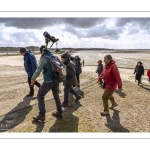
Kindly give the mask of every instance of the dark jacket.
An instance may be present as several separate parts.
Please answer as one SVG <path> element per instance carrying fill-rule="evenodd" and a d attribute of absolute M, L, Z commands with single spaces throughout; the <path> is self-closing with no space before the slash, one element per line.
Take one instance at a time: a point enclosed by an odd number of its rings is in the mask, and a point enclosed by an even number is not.
<path fill-rule="evenodd" d="M 82 73 L 81 62 L 80 63 L 81 59 L 78 57 L 76 60 L 76 74 L 81 74 Z"/>
<path fill-rule="evenodd" d="M 67 74 L 66 77 L 66 81 L 64 82 L 64 86 L 69 87 L 75 85 L 76 85 L 77 81 L 76 76 L 76 72 L 74 63 L 70 60 L 66 63 L 68 64 L 65 64 L 67 68 L 66 70 Z"/>
<path fill-rule="evenodd" d="M 103 70 L 103 64 L 98 64 L 97 68 L 96 73 L 98 73 L 98 77 L 100 75 Z"/>
<path fill-rule="evenodd" d="M 138 74 L 144 75 L 144 69 L 143 65 L 138 66 L 138 64 L 135 68 L 134 75 L 135 73 Z"/>
<path fill-rule="evenodd" d="M 24 56 L 24 66 L 26 73 L 27 71 L 28 77 L 32 77 L 32 76 L 37 68 L 38 65 L 35 57 L 31 51 L 29 49 L 29 52 L 28 50 Z"/>

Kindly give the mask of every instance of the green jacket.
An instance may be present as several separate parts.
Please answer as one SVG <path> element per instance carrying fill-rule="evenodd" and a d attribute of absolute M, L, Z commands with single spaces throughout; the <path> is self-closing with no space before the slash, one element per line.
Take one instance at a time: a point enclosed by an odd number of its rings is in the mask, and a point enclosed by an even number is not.
<path fill-rule="evenodd" d="M 39 76 L 42 70 L 43 70 L 43 76 L 44 82 L 48 83 L 53 82 L 51 75 L 52 75 L 52 71 L 50 63 L 50 60 L 48 58 L 42 57 L 45 56 L 53 56 L 52 52 L 51 51 L 47 51 L 47 53 L 46 53 L 41 57 L 40 62 L 36 70 L 31 79 L 34 80 Z"/>

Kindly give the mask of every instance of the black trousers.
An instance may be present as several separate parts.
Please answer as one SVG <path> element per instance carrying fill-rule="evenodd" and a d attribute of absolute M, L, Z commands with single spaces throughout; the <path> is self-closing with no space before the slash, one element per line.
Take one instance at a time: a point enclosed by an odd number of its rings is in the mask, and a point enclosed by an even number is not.
<path fill-rule="evenodd" d="M 31 88 L 30 84 L 31 86 L 31 77 L 28 77 L 28 82 L 30 90 L 30 93 L 28 94 L 34 95 L 34 84 Z M 35 80 L 35 85 L 38 87 L 40 87 L 40 83 L 36 81 Z"/>
<path fill-rule="evenodd" d="M 58 111 L 62 113 L 63 111 L 61 107 L 61 102 L 59 96 L 59 83 L 51 82 L 52 83 L 47 83 L 43 82 L 43 83 L 39 89 L 38 92 L 38 99 L 39 115 L 43 116 L 44 114 L 45 116 L 46 111 L 45 107 L 45 103 L 44 99 L 46 94 L 51 90 L 52 90 L 52 92 L 55 102 L 57 110 Z"/>
<path fill-rule="evenodd" d="M 80 77 L 79 79 L 80 74 L 76 74 L 77 80 L 79 85 L 80 81 Z"/>
<path fill-rule="evenodd" d="M 138 82 L 139 83 L 141 83 L 141 80 L 142 74 L 136 74 Z"/>

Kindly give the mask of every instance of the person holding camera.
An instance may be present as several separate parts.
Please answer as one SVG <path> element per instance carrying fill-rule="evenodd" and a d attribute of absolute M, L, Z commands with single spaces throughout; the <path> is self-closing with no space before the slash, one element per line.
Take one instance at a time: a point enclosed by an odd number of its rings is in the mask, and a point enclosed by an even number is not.
<path fill-rule="evenodd" d="M 114 92 L 117 86 L 120 91 L 122 91 L 122 82 L 121 80 L 119 71 L 116 65 L 114 60 L 113 60 L 111 55 L 107 55 L 104 57 L 104 61 L 106 65 L 105 66 L 102 72 L 99 77 L 97 82 L 99 82 L 101 79 L 102 78 L 104 79 L 105 87 L 105 88 L 104 92 L 102 96 L 103 102 L 104 110 L 105 111 L 101 112 L 102 117 L 104 115 L 109 115 L 108 100 L 109 98 L 112 104 L 113 105 L 109 108 L 112 109 L 118 105 L 115 101 L 113 95 Z"/>
<path fill-rule="evenodd" d="M 62 107 L 66 107 L 70 106 L 68 104 L 69 92 L 73 94 L 76 98 L 75 102 L 77 102 L 83 97 L 81 96 L 74 90 L 73 85 L 75 85 L 77 81 L 76 76 L 76 72 L 74 63 L 70 60 L 70 56 L 67 52 L 61 55 L 61 59 L 64 64 L 67 68 L 67 70 L 66 81 L 62 84 L 64 84 L 64 100 L 62 104 Z"/>
<path fill-rule="evenodd" d="M 24 66 L 26 73 L 27 71 L 28 77 L 28 82 L 30 90 L 29 94 L 26 95 L 26 97 L 30 97 L 34 96 L 34 86 L 35 85 L 31 86 L 31 78 L 33 74 L 37 68 L 38 65 L 35 57 L 31 51 L 29 50 L 30 51 L 25 50 L 27 49 L 23 47 L 21 48 L 20 49 L 21 56 L 22 54 L 24 57 Z M 36 80 L 34 84 L 38 87 L 40 87 L 40 83 L 37 81 Z"/>
<path fill-rule="evenodd" d="M 51 56 L 53 55 L 51 51 L 48 50 L 46 46 L 42 45 L 40 48 L 40 51 L 42 55 L 39 65 L 32 77 L 31 79 L 31 83 L 33 84 L 35 83 L 35 79 L 39 76 L 42 70 L 43 70 L 43 75 L 44 81 L 39 89 L 38 94 L 38 99 L 39 115 L 33 117 L 34 120 L 43 121 L 45 120 L 45 114 L 46 114 L 44 98 L 47 93 L 51 90 L 52 90 L 53 95 L 57 109 L 57 111 L 52 113 L 53 116 L 61 118 L 64 116 L 62 116 L 63 110 L 62 112 L 61 104 L 59 96 L 59 82 L 55 81 L 53 81 L 52 76 L 52 69 L 50 63 L 49 58 L 43 57 L 46 56 Z"/>

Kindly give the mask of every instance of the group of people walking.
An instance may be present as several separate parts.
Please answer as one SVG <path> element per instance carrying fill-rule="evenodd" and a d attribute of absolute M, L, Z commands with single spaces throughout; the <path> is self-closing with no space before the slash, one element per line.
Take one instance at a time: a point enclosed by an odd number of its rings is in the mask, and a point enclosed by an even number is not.
<path fill-rule="evenodd" d="M 30 91 L 27 97 L 35 95 L 34 94 L 34 86 L 35 84 L 38 88 L 39 87 L 37 99 L 38 98 L 39 115 L 33 117 L 34 120 L 39 120 L 44 121 L 46 112 L 44 100 L 45 95 L 51 90 L 52 90 L 53 95 L 55 102 L 57 110 L 57 111 L 52 113 L 53 116 L 62 118 L 63 114 L 62 106 L 63 107 L 68 107 L 69 105 L 69 93 L 72 93 L 75 97 L 76 98 L 75 102 L 78 102 L 82 97 L 82 96 L 78 94 L 74 87 L 76 86 L 80 87 L 80 75 L 82 72 L 82 67 L 80 66 L 84 65 L 81 61 L 80 57 L 78 56 L 74 56 L 76 57 L 71 56 L 69 52 L 67 51 L 61 55 L 61 60 L 66 67 L 66 71 L 67 73 L 65 82 L 63 82 L 64 88 L 64 100 L 61 105 L 61 102 L 59 96 L 59 83 L 53 80 L 51 74 L 52 76 L 52 70 L 49 59 L 43 56 L 53 56 L 52 52 L 45 47 L 47 46 L 41 46 L 40 51 L 42 55 L 42 56 L 38 65 L 36 59 L 31 50 L 27 51 L 24 47 L 20 49 L 20 53 L 24 56 L 24 66 L 26 71 L 28 75 L 28 82 L 30 89 Z M 98 73 L 98 78 L 97 83 L 100 83 L 100 85 L 103 85 L 104 91 L 102 96 L 104 111 L 101 112 L 101 115 L 108 115 L 109 113 L 109 109 L 112 109 L 118 105 L 115 101 L 113 94 L 117 86 L 119 90 L 122 91 L 122 82 L 118 68 L 115 63 L 111 55 L 106 55 L 104 58 L 105 67 L 104 65 L 103 67 L 102 60 L 100 60 L 96 63 L 98 63 L 96 71 L 97 75 Z M 141 76 L 144 75 L 144 67 L 142 63 L 143 62 L 138 61 L 134 71 L 135 77 L 135 81 L 137 80 L 138 82 L 138 86 L 141 82 Z M 43 71 L 43 76 L 44 82 L 43 80 L 42 86 L 37 80 L 36 82 L 36 78 L 40 75 L 41 71 Z M 111 107 L 108 107 L 108 100 L 112 103 Z M 150 69 L 147 73 L 148 76 L 149 74 L 149 80 L 150 78 Z M 43 51 L 45 51 L 44 55 L 43 55 Z"/>
<path fill-rule="evenodd" d="M 78 85 L 79 87 L 80 83 L 79 76 L 82 72 L 80 60 L 79 56 L 77 56 L 73 59 L 77 60 L 73 63 L 71 55 L 67 52 L 61 55 L 61 60 L 66 67 L 66 79 L 63 83 L 64 87 L 64 100 L 61 105 L 61 102 L 59 96 L 59 82 L 55 81 L 53 81 L 52 74 L 52 70 L 51 65 L 49 60 L 46 56 L 53 56 L 52 52 L 51 51 L 47 49 L 47 47 L 42 45 L 40 48 L 41 56 L 39 64 L 38 65 L 35 57 L 31 51 L 27 51 L 26 48 L 20 48 L 20 52 L 24 57 L 24 68 L 28 75 L 28 82 L 30 89 L 30 91 L 28 95 L 25 96 L 29 97 L 34 95 L 34 84 L 39 87 L 38 93 L 37 96 L 38 102 L 39 114 L 38 115 L 33 117 L 34 120 L 39 121 L 44 121 L 45 119 L 46 112 L 44 98 L 47 93 L 51 90 L 54 98 L 57 110 L 51 114 L 53 115 L 53 116 L 62 118 L 63 116 L 63 112 L 62 107 L 67 107 L 69 106 L 69 102 L 68 97 L 69 99 L 69 93 L 72 93 L 76 98 L 75 102 L 77 102 L 83 97 L 72 87 L 76 85 Z M 43 71 L 43 81 L 42 85 L 37 81 L 36 80 L 42 71 Z"/>

